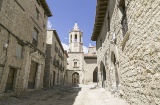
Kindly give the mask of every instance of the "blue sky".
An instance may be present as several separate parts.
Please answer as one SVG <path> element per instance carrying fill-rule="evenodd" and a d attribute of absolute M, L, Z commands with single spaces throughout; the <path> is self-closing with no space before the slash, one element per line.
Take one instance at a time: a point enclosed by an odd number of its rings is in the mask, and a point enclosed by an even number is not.
<path fill-rule="evenodd" d="M 51 29 L 56 29 L 62 43 L 64 47 L 67 47 L 68 43 L 69 29 L 73 29 L 74 23 L 77 22 L 79 27 L 79 29 L 83 31 L 83 45 L 87 47 L 91 44 L 94 46 L 95 46 L 95 42 L 91 41 L 91 37 L 93 30 L 94 22 L 95 22 L 96 4 L 96 0 L 46 0 L 48 4 L 53 15 L 53 16 L 49 18 L 49 26 L 53 28 Z M 85 48 L 84 49 L 85 51 Z"/>

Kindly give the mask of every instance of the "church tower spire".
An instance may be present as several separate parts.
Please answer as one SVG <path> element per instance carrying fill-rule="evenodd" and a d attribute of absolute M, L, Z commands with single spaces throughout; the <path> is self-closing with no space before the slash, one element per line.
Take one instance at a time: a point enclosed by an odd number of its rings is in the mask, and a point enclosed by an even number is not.
<path fill-rule="evenodd" d="M 82 40 L 83 32 L 81 31 L 80 30 L 77 23 L 75 23 L 72 31 L 69 32 L 69 52 L 83 52 L 83 41 Z"/>
<path fill-rule="evenodd" d="M 77 23 L 76 22 L 73 28 L 73 30 L 78 31 L 79 31 L 79 28 Z"/>

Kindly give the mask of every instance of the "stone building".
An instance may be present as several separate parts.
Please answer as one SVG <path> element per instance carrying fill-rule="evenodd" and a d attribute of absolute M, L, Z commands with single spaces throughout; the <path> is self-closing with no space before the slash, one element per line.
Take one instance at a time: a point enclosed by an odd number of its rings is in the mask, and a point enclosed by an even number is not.
<path fill-rule="evenodd" d="M 83 65 L 84 71 L 84 78 L 85 84 L 93 83 L 94 82 L 98 82 L 98 78 L 97 75 L 98 71 L 97 64 L 97 60 L 96 47 L 94 46 L 90 46 L 88 50 L 88 53 L 87 54 L 83 54 L 84 58 L 83 64 L 84 66 Z"/>
<path fill-rule="evenodd" d="M 46 46 L 46 57 L 45 64 L 44 81 L 44 87 L 47 88 L 57 85 L 63 84 L 65 83 L 65 79 L 66 75 L 65 74 L 67 67 L 67 58 L 68 56 L 66 51 L 64 50 L 60 40 L 56 31 L 57 30 L 49 30 L 47 31 Z"/>
<path fill-rule="evenodd" d="M 89 82 L 93 82 L 93 75 L 92 75 L 94 70 L 95 70 L 97 65 L 96 60 L 96 51 L 95 47 L 90 48 L 89 52 L 91 53 L 87 54 L 84 54 L 83 49 L 83 33 L 78 27 L 77 23 L 75 23 L 75 24 L 72 31 L 69 32 L 69 43 L 68 60 L 67 73 L 66 71 L 67 79 L 67 83 L 76 83 L 83 84 Z"/>
<path fill-rule="evenodd" d="M 45 61 L 45 44 L 47 28 L 47 18 L 52 15 L 48 6 L 45 0 L 1 0 L 0 3 L 0 60 L 0 94 L 5 93 L 3 92 L 19 93 L 20 91 L 24 91 L 30 89 L 36 89 L 43 88 L 43 80 Z"/>
<path fill-rule="evenodd" d="M 160 3 L 159 0 L 101 0 L 97 0 L 96 13 L 94 28 L 93 33 L 91 39 L 96 42 L 97 52 L 97 56 L 98 72 L 99 82 L 103 88 L 104 87 L 113 92 L 118 93 L 132 105 L 160 105 L 159 83 L 160 85 L 160 61 L 159 63 L 160 55 L 160 38 L 159 34 L 160 20 L 159 16 L 160 14 L 159 8 Z"/>

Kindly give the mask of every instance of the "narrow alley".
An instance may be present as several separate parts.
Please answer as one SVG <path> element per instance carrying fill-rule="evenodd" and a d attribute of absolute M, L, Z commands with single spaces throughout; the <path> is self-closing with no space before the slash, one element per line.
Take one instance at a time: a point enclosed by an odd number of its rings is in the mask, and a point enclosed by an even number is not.
<path fill-rule="evenodd" d="M 90 85 L 79 85 L 75 86 L 71 85 L 61 86 L 54 87 L 53 89 L 47 90 L 42 90 L 29 93 L 21 97 L 3 97 L 0 102 L 0 105 L 117 105 L 118 102 L 118 105 L 129 105 L 124 100 L 117 98 L 110 94 L 110 92 L 106 92 L 106 90 L 105 89 L 96 87 L 96 84 L 92 84 Z"/>
<path fill-rule="evenodd" d="M 160 105 L 160 0 L 77 0 L 0 0 L 0 105 Z"/>

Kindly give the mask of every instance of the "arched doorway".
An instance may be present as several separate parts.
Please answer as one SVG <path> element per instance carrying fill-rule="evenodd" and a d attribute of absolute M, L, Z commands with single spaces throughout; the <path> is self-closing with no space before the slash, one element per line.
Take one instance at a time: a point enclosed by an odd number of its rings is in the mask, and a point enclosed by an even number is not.
<path fill-rule="evenodd" d="M 98 77 L 97 79 L 98 75 L 98 68 L 96 67 L 93 73 L 93 82 L 98 82 Z"/>
<path fill-rule="evenodd" d="M 119 82 L 118 69 L 117 71 L 116 58 L 114 52 L 112 52 L 111 55 L 111 60 L 114 66 L 115 70 L 115 76 L 116 82 L 116 86 L 118 89 Z"/>
<path fill-rule="evenodd" d="M 72 74 L 72 83 L 77 84 L 79 83 L 79 74 L 76 72 Z"/>
<path fill-rule="evenodd" d="M 101 62 L 100 67 L 101 73 L 102 83 L 102 87 L 105 88 L 106 82 L 105 84 L 106 78 L 106 72 L 105 67 L 103 62 Z"/>

